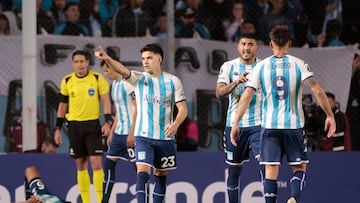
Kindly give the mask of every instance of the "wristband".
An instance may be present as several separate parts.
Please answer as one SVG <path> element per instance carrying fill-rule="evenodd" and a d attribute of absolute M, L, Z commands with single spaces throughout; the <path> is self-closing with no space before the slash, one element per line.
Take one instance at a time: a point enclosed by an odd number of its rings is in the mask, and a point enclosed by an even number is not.
<path fill-rule="evenodd" d="M 104 114 L 105 120 L 105 122 L 111 125 L 113 123 L 113 119 L 111 114 Z"/>
<path fill-rule="evenodd" d="M 57 117 L 56 122 L 56 128 L 61 128 L 65 119 L 60 117 Z"/>

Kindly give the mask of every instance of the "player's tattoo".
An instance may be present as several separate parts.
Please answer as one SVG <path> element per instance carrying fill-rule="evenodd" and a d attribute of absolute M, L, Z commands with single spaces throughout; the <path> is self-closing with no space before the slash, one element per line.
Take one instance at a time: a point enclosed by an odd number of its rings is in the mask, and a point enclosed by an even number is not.
<path fill-rule="evenodd" d="M 317 83 L 318 85 L 318 83 L 315 77 L 310 77 L 304 80 L 304 85 L 308 87 L 309 89 L 313 88 Z"/>

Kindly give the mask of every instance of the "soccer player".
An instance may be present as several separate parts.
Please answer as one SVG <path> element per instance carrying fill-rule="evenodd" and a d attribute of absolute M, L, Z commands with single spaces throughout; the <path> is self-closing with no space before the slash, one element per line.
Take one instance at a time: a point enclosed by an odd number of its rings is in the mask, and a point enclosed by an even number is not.
<path fill-rule="evenodd" d="M 229 100 L 229 106 L 227 112 L 226 125 L 224 134 L 224 138 L 226 157 L 226 162 L 228 165 L 227 189 L 228 193 L 229 203 L 239 203 L 239 179 L 241 174 L 243 163 L 249 161 L 249 152 L 251 148 L 256 159 L 259 160 L 260 156 L 260 150 L 261 113 L 260 109 L 261 97 L 261 90 L 258 91 L 253 97 L 250 105 L 241 121 L 236 126 L 241 129 L 241 134 L 240 139 L 236 140 L 236 145 L 233 145 L 230 140 L 230 132 L 234 117 L 236 113 L 238 103 L 244 90 L 248 75 L 256 65 L 259 60 L 256 55 L 258 48 L 256 36 L 251 34 L 245 34 L 240 36 L 237 46 L 239 57 L 224 63 L 221 67 L 218 77 L 216 89 L 216 94 L 217 98 L 225 96 L 228 96 Z M 264 171 L 260 170 L 261 178 Z"/>
<path fill-rule="evenodd" d="M 57 144 L 62 144 L 61 129 L 63 123 L 65 119 L 65 114 L 67 115 L 69 140 L 70 145 L 69 154 L 75 161 L 77 172 L 77 181 L 80 191 L 83 203 L 90 203 L 90 177 L 88 171 L 88 157 L 90 162 L 93 173 L 93 184 L 95 188 L 98 202 L 102 201 L 102 192 L 104 173 L 102 166 L 102 157 L 104 149 L 102 142 L 102 134 L 107 137 L 113 120 L 111 114 L 111 105 L 109 93 L 109 85 L 105 78 L 99 73 L 88 69 L 89 63 L 89 52 L 82 50 L 77 50 L 72 55 L 72 65 L 75 71 L 63 77 L 60 87 L 60 96 L 57 116 L 56 129 L 54 137 Z M 100 117 L 100 102 L 102 103 L 103 111 L 105 118 L 105 124 L 101 127 L 99 119 Z"/>
<path fill-rule="evenodd" d="M 50 192 L 41 178 L 38 169 L 34 166 L 30 166 L 25 169 L 25 178 L 24 185 L 25 187 L 26 201 L 20 203 L 45 203 L 49 202 L 56 203 L 70 203 L 63 200 Z"/>
<path fill-rule="evenodd" d="M 112 68 L 121 74 L 125 80 L 135 86 L 135 91 L 137 107 L 137 113 L 135 129 L 135 146 L 137 173 L 136 192 L 136 196 L 138 203 L 142 203 L 146 202 L 147 196 L 147 187 L 150 176 L 151 167 L 153 167 L 154 180 L 155 184 L 153 194 L 153 203 L 161 203 L 165 198 L 167 171 L 176 168 L 176 149 L 174 136 L 178 128 L 187 116 L 187 109 L 185 97 L 182 85 L 179 78 L 169 73 L 162 71 L 161 66 L 163 59 L 163 50 L 158 44 L 147 44 L 141 50 L 142 62 L 145 72 L 131 71 L 121 63 L 108 56 L 102 48 L 95 52 L 95 56 L 105 61 Z M 178 113 L 173 121 L 173 114 L 174 104 L 178 109 Z"/>
<path fill-rule="evenodd" d="M 136 108 L 135 95 L 133 86 L 123 80 L 120 74 L 108 66 L 105 61 L 101 61 L 101 66 L 104 72 L 105 76 L 112 80 L 111 97 L 114 103 L 116 112 L 115 119 L 109 135 L 107 139 L 108 150 L 103 165 L 105 175 L 103 183 L 103 196 L 102 203 L 106 203 L 109 201 L 115 178 L 115 170 L 116 164 L 119 159 L 127 160 L 135 163 L 134 138 L 134 125 L 136 117 Z"/>
<path fill-rule="evenodd" d="M 328 130 L 327 136 L 330 138 L 335 131 L 336 127 L 334 116 L 324 91 L 313 75 L 308 64 L 296 57 L 288 54 L 288 50 L 291 44 L 289 28 L 285 25 L 276 25 L 270 33 L 270 46 L 273 51 L 273 55 L 258 63 L 254 69 L 247 83 L 247 87 L 241 97 L 233 124 L 230 136 L 231 142 L 235 145 L 240 135 L 237 125 L 248 107 L 256 90 L 261 86 L 263 95 L 262 114 L 262 128 L 260 154 L 260 163 L 265 165 L 264 195 L 266 203 L 275 203 L 277 200 L 277 181 L 279 170 L 283 154 L 287 157 L 287 161 L 292 168 L 293 176 L 290 181 L 291 194 L 288 203 L 296 203 L 300 201 L 300 197 L 305 184 L 306 171 L 308 160 L 306 148 L 302 131 L 304 124 L 304 114 L 302 108 L 302 83 L 310 89 L 315 96 L 320 106 L 325 112 L 326 116 L 325 125 L 325 130 Z"/>

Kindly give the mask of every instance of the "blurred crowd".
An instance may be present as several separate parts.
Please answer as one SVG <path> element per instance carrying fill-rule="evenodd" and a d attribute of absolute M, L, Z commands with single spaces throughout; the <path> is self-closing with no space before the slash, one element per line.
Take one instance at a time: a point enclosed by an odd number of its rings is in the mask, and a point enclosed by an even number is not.
<path fill-rule="evenodd" d="M 241 33 L 248 32 L 257 34 L 259 41 L 264 44 L 268 44 L 269 40 L 268 34 L 273 26 L 279 24 L 286 24 L 291 28 L 293 45 L 297 47 L 309 47 L 338 46 L 356 43 L 360 41 L 360 15 L 357 15 L 360 5 L 356 0 L 324 0 L 318 1 L 301 0 L 174 0 L 175 20 L 175 38 L 198 38 L 223 41 L 236 41 Z M 167 36 L 167 9 L 166 0 L 37 0 L 37 34 L 44 34 L 109 37 L 122 37 L 155 36 L 163 38 Z M 21 31 L 22 7 L 22 0 L 0 0 L 0 35 L 19 35 Z"/>
<path fill-rule="evenodd" d="M 266 46 L 269 42 L 269 32 L 275 25 L 286 24 L 291 28 L 292 46 L 299 47 L 317 47 L 340 46 L 360 43 L 360 15 L 356 12 L 360 10 L 359 0 L 321 0 L 317 1 L 309 0 L 174 0 L 174 34 L 176 38 L 198 38 L 221 41 L 236 42 L 241 34 L 247 33 L 256 34 L 259 44 Z M 152 36 L 162 38 L 166 38 L 168 34 L 167 29 L 167 0 L 36 0 L 37 16 L 37 34 L 42 35 L 52 34 L 59 35 L 106 37 L 137 37 Z M 354 56 L 351 84 L 346 114 L 349 117 L 343 120 L 351 125 L 346 128 L 346 137 L 351 137 L 351 145 L 347 140 L 343 145 L 343 150 L 360 150 L 360 115 L 360 94 L 360 50 Z M 22 31 L 21 27 L 22 17 L 22 0 L 0 0 L 0 35 L 20 35 Z M 330 141 L 323 139 L 321 128 L 321 114 L 311 101 L 309 106 L 304 106 L 308 123 L 306 127 L 310 150 L 322 150 L 322 143 Z M 333 105 L 334 112 L 340 107 Z"/>

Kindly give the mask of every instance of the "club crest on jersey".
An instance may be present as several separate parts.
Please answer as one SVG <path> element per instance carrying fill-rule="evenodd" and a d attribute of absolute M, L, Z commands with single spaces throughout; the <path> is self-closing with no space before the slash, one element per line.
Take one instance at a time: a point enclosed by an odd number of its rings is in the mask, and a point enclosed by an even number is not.
<path fill-rule="evenodd" d="M 89 88 L 88 91 L 88 95 L 91 97 L 93 97 L 95 93 L 95 89 L 93 88 Z"/>
<path fill-rule="evenodd" d="M 166 90 L 171 90 L 171 83 L 165 83 L 165 86 Z"/>

